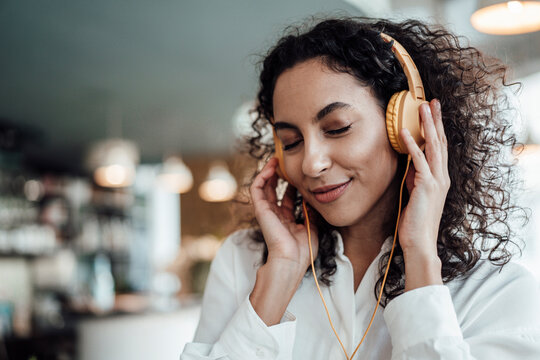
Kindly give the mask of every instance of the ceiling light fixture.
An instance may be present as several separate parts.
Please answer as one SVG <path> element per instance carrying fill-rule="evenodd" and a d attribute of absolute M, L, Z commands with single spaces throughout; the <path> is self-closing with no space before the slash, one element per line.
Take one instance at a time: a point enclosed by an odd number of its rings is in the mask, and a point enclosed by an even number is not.
<path fill-rule="evenodd" d="M 508 35 L 521 34 L 540 30 L 540 1 L 514 1 L 480 0 L 478 3 L 478 10 L 474 12 L 470 19 L 472 26 L 477 30 L 484 33 L 496 35 Z"/>
<path fill-rule="evenodd" d="M 230 200 L 234 197 L 237 188 L 237 184 L 235 179 L 229 171 L 225 162 L 221 161 L 214 161 L 211 165 L 207 178 L 199 187 L 199 194 L 202 199 L 209 202 L 222 202 Z"/>
<path fill-rule="evenodd" d="M 164 187 L 167 191 L 177 193 L 186 193 L 193 187 L 193 178 L 192 173 L 182 160 L 180 156 L 168 156 L 163 163 L 162 169 L 158 177 L 159 184 Z"/>
<path fill-rule="evenodd" d="M 88 166 L 94 173 L 94 181 L 100 186 L 113 188 L 126 187 L 132 185 L 135 178 L 136 168 L 139 162 L 139 150 L 134 142 L 123 139 L 108 139 L 97 143 L 92 146 L 89 152 L 88 159 Z"/>

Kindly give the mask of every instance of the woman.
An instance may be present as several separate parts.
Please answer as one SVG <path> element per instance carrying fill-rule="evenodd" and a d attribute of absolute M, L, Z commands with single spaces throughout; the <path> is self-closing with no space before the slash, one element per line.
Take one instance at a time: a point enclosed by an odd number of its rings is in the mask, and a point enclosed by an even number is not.
<path fill-rule="evenodd" d="M 275 133 L 277 150 L 282 146 L 281 171 L 288 184 L 282 199 L 277 196 L 279 160 L 273 156 L 253 179 L 250 190 L 256 222 L 252 228 L 238 231 L 226 239 L 213 262 L 204 294 L 200 323 L 192 343 L 187 344 L 180 359 L 540 359 L 540 297 L 538 284 L 530 273 L 510 261 L 515 237 L 509 226 L 510 216 L 523 210 L 509 203 L 512 168 L 501 153 L 517 144 L 507 119 L 502 117 L 506 66 L 490 58 L 489 62 L 476 48 L 460 46 L 458 39 L 448 31 L 411 20 L 399 23 L 362 18 L 327 19 L 306 30 L 294 29 L 271 49 L 263 62 L 254 128 L 258 134 L 248 140 L 250 154 L 259 159 L 268 159 L 274 152 L 274 144 L 263 141 L 270 123 Z M 393 94 L 408 89 L 408 79 L 384 33 L 405 47 L 417 67 L 428 102 L 418 107 L 425 144 L 418 142 L 406 131 L 399 131 L 399 140 L 412 159 L 395 151 L 388 136 L 384 113 Z M 322 288 L 310 276 L 312 257 Z M 400 185 L 404 177 L 406 185 L 400 207 Z M 316 294 L 319 289 L 324 303 Z"/>

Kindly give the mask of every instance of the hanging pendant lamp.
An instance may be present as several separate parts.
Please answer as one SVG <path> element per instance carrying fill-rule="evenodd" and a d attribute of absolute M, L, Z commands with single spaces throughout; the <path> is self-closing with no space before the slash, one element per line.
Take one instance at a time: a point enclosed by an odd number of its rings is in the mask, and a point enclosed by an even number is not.
<path fill-rule="evenodd" d="M 470 19 L 472 26 L 477 30 L 484 33 L 495 35 L 512 35 L 540 31 L 540 1 L 514 1 L 480 0 L 478 3 L 478 10 L 474 12 Z"/>
<path fill-rule="evenodd" d="M 180 156 L 168 156 L 165 160 L 158 178 L 159 184 L 163 186 L 167 191 L 175 193 L 186 193 L 193 187 L 193 178 L 192 173 L 188 167 L 185 164 Z"/>
<path fill-rule="evenodd" d="M 199 187 L 199 194 L 202 199 L 209 202 L 221 202 L 231 200 L 234 196 L 236 192 L 237 186 L 236 180 L 229 171 L 225 162 L 221 161 L 214 161 L 211 165 L 207 178 Z"/>
<path fill-rule="evenodd" d="M 103 187 L 117 188 L 130 186 L 134 182 L 136 171 L 136 167 L 139 162 L 139 153 L 138 148 L 134 142 L 128 140 L 116 138 L 118 139 L 107 139 L 94 144 L 89 151 L 88 160 L 88 167 L 93 170 L 95 183 Z"/>

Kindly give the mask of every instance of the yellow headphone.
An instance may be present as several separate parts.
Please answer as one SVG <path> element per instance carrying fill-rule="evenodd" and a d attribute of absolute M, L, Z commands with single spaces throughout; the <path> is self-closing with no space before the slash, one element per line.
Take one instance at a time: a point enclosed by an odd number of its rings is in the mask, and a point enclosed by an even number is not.
<path fill-rule="evenodd" d="M 394 94 L 389 101 L 386 112 L 386 128 L 389 141 L 394 150 L 401 154 L 408 154 L 406 147 L 402 142 L 399 136 L 400 129 L 407 128 L 419 147 L 424 151 L 425 141 L 423 129 L 420 122 L 419 108 L 422 103 L 426 103 L 424 89 L 419 73 L 412 59 L 402 45 L 388 35 L 381 33 L 383 40 L 387 42 L 393 41 L 392 50 L 402 67 L 407 78 L 409 90 L 404 90 Z M 394 249 L 401 210 L 401 206 L 403 185 L 410 165 L 411 156 L 408 155 L 407 165 L 400 189 L 399 207 L 392 247 L 386 270 L 380 290 L 377 303 L 369 324 L 360 342 L 350 357 L 348 355 L 332 323 L 327 307 L 320 289 L 315 271 L 311 242 L 310 224 L 305 202 L 303 200 L 303 209 L 306 221 L 311 260 L 311 265 L 315 282 L 327 313 L 331 326 L 348 360 L 353 358 L 366 336 L 371 326 L 381 299 Z M 275 156 L 280 162 L 276 169 L 277 175 L 291 184 L 284 167 L 283 152 L 283 145 L 278 137 L 274 128 L 273 133 L 275 148 Z"/>

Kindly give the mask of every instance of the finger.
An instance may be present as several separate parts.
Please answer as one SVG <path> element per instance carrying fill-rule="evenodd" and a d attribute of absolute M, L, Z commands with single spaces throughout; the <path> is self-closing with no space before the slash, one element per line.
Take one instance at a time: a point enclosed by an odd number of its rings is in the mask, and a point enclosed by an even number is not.
<path fill-rule="evenodd" d="M 426 143 L 425 150 L 425 156 L 432 174 L 437 175 L 442 175 L 442 162 L 441 147 L 438 135 L 437 134 L 437 129 L 435 128 L 433 112 L 432 111 L 431 104 L 422 104 L 420 108 L 420 112 L 422 120 L 422 124 L 424 131 Z"/>
<path fill-rule="evenodd" d="M 431 171 L 424 155 L 422 151 L 418 146 L 414 140 L 408 129 L 405 128 L 401 130 L 400 135 L 402 139 L 406 146 L 408 152 L 411 156 L 416 171 L 422 174 L 431 175 Z"/>
<path fill-rule="evenodd" d="M 448 177 L 448 145 L 447 138 L 445 133 L 444 128 L 442 117 L 441 103 L 438 99 L 436 100 L 431 100 L 434 104 L 433 112 L 435 117 L 435 126 L 437 130 L 438 136 L 440 140 L 441 148 L 442 160 L 443 174 Z"/>
<path fill-rule="evenodd" d="M 291 213 L 294 209 L 294 202 L 296 195 L 296 188 L 290 184 L 287 184 L 287 187 L 284 195 L 282 201 L 282 207 L 290 211 Z"/>
<path fill-rule="evenodd" d="M 446 145 L 447 142 L 442 119 L 442 114 L 440 102 L 438 99 L 434 99 L 430 102 L 430 106 L 434 117 L 434 122 L 437 133 L 439 140 L 441 143 L 441 145 Z"/>
<path fill-rule="evenodd" d="M 250 188 L 252 199 L 255 205 L 258 202 L 266 200 L 266 196 L 264 191 L 264 187 L 269 178 L 275 173 L 275 168 L 278 162 L 276 158 L 271 158 L 265 165 L 260 172 L 255 178 Z"/>
<path fill-rule="evenodd" d="M 263 190 L 265 194 L 267 202 L 268 201 L 272 204 L 277 204 L 277 196 L 276 192 L 277 182 L 278 178 L 277 173 L 274 172 L 274 173 L 268 180 L 265 185 L 263 189 Z"/>

